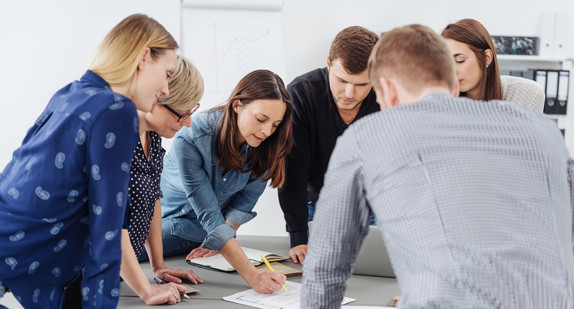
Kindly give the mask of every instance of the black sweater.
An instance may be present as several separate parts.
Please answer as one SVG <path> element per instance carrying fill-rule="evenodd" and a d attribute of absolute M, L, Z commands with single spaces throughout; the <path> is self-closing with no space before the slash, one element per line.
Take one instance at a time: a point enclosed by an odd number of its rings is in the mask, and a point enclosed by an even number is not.
<path fill-rule="evenodd" d="M 287 88 L 294 106 L 293 125 L 293 147 L 286 159 L 286 180 L 282 188 L 278 190 L 279 200 L 286 222 L 286 230 L 290 233 L 291 247 L 307 243 L 308 237 L 308 228 L 307 224 L 308 212 L 307 200 L 316 202 L 322 187 L 329 160 L 337 139 L 348 126 L 343 121 L 330 91 L 327 67 L 311 71 L 298 77 L 289 84 Z M 371 90 L 361 105 L 357 116 L 354 121 L 370 113 L 380 110 L 374 91 Z"/>

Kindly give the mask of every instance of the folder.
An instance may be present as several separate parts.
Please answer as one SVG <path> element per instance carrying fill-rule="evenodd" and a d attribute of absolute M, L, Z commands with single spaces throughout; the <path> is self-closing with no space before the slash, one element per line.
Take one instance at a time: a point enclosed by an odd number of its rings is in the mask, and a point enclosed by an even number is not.
<path fill-rule="evenodd" d="M 547 80 L 547 71 L 545 70 L 534 70 L 533 73 L 534 80 L 545 90 L 545 94 L 546 96 L 546 92 L 547 86 L 546 88 Z M 547 114 L 551 114 L 553 111 L 554 106 L 548 106 L 547 101 L 545 101 L 543 112 L 543 113 Z"/>
<path fill-rule="evenodd" d="M 508 75 L 512 76 L 521 77 L 523 76 L 523 71 L 519 70 L 510 70 Z"/>
<path fill-rule="evenodd" d="M 213 270 L 217 270 L 227 272 L 232 272 L 236 270 L 234 268 L 219 252 L 218 254 L 208 257 L 195 258 L 190 260 L 186 260 L 187 263 L 191 265 Z M 288 257 L 281 255 L 255 249 L 245 247 L 241 247 L 246 255 L 254 266 L 258 266 L 264 263 L 260 257 L 263 256 L 270 262 L 287 260 Z"/>
<path fill-rule="evenodd" d="M 523 71 L 522 77 L 525 78 L 532 80 L 536 80 L 534 73 L 534 70 L 530 69 L 526 69 L 528 70 Z M 543 89 L 545 89 L 544 86 Z"/>
<path fill-rule="evenodd" d="M 272 262 L 270 264 L 275 272 L 282 274 L 289 278 L 297 276 L 302 276 L 302 271 L 298 269 L 293 268 L 284 264 L 282 264 L 278 262 Z M 261 265 L 256 267 L 259 271 L 263 271 L 268 270 L 267 266 L 265 265 Z"/>
<path fill-rule="evenodd" d="M 558 72 L 559 76 L 558 83 L 557 98 L 556 113 L 565 115 L 567 112 L 567 108 L 569 88 L 569 79 L 570 71 L 563 70 Z"/>
<path fill-rule="evenodd" d="M 546 85 L 546 101 L 544 109 L 544 113 L 549 114 L 557 114 L 558 96 L 558 91 L 559 71 L 547 70 Z"/>

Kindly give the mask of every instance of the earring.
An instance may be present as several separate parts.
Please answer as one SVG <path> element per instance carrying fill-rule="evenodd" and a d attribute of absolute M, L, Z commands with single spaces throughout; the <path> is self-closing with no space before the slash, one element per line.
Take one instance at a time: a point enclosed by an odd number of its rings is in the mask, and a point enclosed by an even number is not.
<path fill-rule="evenodd" d="M 486 67 L 487 69 L 489 66 L 489 64 L 487 64 Z"/>

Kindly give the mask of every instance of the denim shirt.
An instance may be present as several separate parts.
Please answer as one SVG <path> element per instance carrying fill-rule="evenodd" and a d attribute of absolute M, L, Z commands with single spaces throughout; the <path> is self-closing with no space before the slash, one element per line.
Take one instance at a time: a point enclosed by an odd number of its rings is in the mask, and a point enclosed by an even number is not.
<path fill-rule="evenodd" d="M 182 128 L 175 137 L 171 149 L 164 159 L 164 168 L 161 178 L 161 189 L 164 195 L 161 199 L 162 217 L 169 220 L 172 234 L 187 240 L 202 242 L 202 247 L 213 250 L 220 250 L 225 243 L 236 235 L 235 229 L 224 221 L 227 220 L 236 225 L 242 225 L 255 217 L 256 213 L 252 211 L 259 197 L 266 187 L 266 183 L 259 178 L 253 178 L 250 171 L 242 172 L 231 170 L 223 174 L 223 170 L 218 167 L 219 159 L 214 152 L 217 129 L 223 112 L 219 110 L 214 112 L 205 112 L 193 117 L 192 126 Z M 241 155 L 246 159 L 252 149 L 245 142 L 241 149 Z"/>

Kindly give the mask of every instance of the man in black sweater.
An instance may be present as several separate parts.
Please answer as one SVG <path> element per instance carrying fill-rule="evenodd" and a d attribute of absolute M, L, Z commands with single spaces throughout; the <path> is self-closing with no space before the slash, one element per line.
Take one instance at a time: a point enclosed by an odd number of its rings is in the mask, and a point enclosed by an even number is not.
<path fill-rule="evenodd" d="M 303 263 L 307 252 L 308 228 L 307 222 L 313 219 L 315 203 L 318 199 L 329 160 L 337 139 L 353 121 L 380 109 L 370 83 L 367 68 L 368 58 L 378 38 L 376 34 L 360 26 L 351 26 L 338 33 L 332 42 L 329 54 L 326 60 L 327 67 L 314 70 L 295 78 L 287 87 L 294 105 L 293 126 L 293 147 L 286 161 L 286 182 L 278 191 L 280 204 L 286 221 L 286 230 L 290 233 L 291 247 L 289 254 L 294 263 Z"/>

